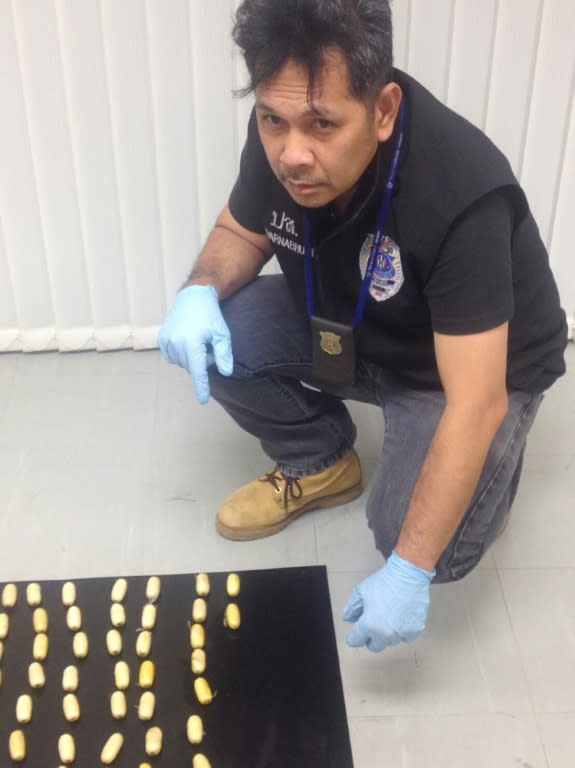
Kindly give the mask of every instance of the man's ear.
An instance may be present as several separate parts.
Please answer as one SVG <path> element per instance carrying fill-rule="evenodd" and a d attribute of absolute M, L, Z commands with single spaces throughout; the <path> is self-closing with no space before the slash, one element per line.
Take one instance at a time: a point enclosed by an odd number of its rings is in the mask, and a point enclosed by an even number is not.
<path fill-rule="evenodd" d="M 387 84 L 380 92 L 375 101 L 375 124 L 379 142 L 386 142 L 393 134 L 395 124 L 403 96 L 400 86 L 396 83 L 392 82 Z"/>

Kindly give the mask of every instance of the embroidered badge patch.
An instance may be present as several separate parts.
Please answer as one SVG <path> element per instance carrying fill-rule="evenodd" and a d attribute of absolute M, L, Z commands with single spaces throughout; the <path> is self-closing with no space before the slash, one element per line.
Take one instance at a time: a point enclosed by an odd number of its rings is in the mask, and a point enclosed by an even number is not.
<path fill-rule="evenodd" d="M 376 256 L 376 262 L 370 287 L 370 295 L 378 302 L 388 300 L 399 292 L 404 282 L 404 276 L 399 246 L 389 236 L 384 236 L 381 242 L 379 250 Z M 360 252 L 360 267 L 362 278 L 365 276 L 374 239 L 374 235 L 368 235 Z"/>

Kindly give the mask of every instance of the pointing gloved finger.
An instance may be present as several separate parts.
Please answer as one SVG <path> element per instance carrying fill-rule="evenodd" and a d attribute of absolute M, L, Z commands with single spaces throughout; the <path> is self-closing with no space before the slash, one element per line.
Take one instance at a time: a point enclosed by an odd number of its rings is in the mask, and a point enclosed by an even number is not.
<path fill-rule="evenodd" d="M 206 365 L 207 356 L 205 347 L 203 346 L 198 350 L 196 350 L 194 356 L 190 361 L 190 368 L 188 369 L 192 377 L 194 385 L 197 400 L 201 404 L 206 404 L 209 400 L 210 394 L 209 387 L 209 383 Z"/>
<path fill-rule="evenodd" d="M 363 611 L 363 600 L 357 587 L 355 587 L 351 597 L 343 611 L 343 621 L 355 623 L 360 617 Z"/>

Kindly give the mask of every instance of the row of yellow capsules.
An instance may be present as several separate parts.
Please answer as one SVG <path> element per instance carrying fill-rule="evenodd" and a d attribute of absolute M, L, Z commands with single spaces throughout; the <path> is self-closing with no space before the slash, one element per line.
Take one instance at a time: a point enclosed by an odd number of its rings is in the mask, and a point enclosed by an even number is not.
<path fill-rule="evenodd" d="M 213 700 L 213 693 L 207 680 L 203 677 L 207 665 L 205 649 L 205 630 L 204 625 L 207 618 L 207 598 L 210 592 L 210 585 L 209 576 L 203 572 L 196 576 L 196 590 L 197 596 L 193 603 L 192 612 L 193 623 L 190 627 L 190 642 L 192 650 L 191 661 L 191 670 L 196 677 L 194 681 L 194 689 L 199 703 L 203 706 L 209 705 Z M 192 745 L 200 745 L 204 737 L 204 731 L 202 719 L 197 715 L 191 715 L 187 723 L 187 733 L 188 739 Z M 239 629 L 241 622 L 241 617 L 238 605 L 234 603 L 228 603 L 225 611 L 224 624 L 233 630 Z M 238 574 L 232 573 L 227 576 L 226 590 L 229 597 L 237 598 L 240 592 L 240 578 Z M 210 763 L 206 756 L 198 752 L 193 759 L 193 768 L 211 768 Z"/>
<path fill-rule="evenodd" d="M 49 647 L 48 630 L 49 621 L 47 611 L 42 605 L 42 592 L 41 585 L 37 583 L 29 583 L 26 590 L 27 604 L 34 609 L 32 619 L 34 631 L 33 654 L 34 661 L 29 665 L 28 676 L 30 687 L 34 690 L 45 688 L 46 679 L 43 663 L 47 659 Z M 74 633 L 73 647 L 76 658 L 85 658 L 88 652 L 87 637 L 81 630 L 82 618 L 80 609 L 76 604 L 76 591 L 73 583 L 67 582 L 62 589 L 62 600 L 67 609 L 66 619 L 68 628 Z M 64 716 L 68 722 L 74 722 L 79 719 L 80 713 L 79 703 L 75 693 L 78 686 L 78 676 L 76 667 L 69 667 L 64 671 L 63 686 L 65 693 L 63 700 Z M 25 733 L 23 729 L 17 729 L 10 734 L 9 743 L 9 752 L 13 762 L 21 762 L 25 759 L 27 750 Z M 21 726 L 31 722 L 33 714 L 33 700 L 29 694 L 23 694 L 18 697 L 16 705 L 16 719 Z M 61 761 L 67 766 L 75 760 L 75 744 L 71 734 L 62 734 L 58 741 L 58 749 Z M 2 594 L 2 606 L 8 610 L 16 605 L 18 595 L 16 584 L 9 584 L 4 587 Z M 0 614 L 0 661 L 3 653 L 2 641 L 7 637 L 9 629 L 9 614 Z"/>
<path fill-rule="evenodd" d="M 155 712 L 155 696 L 151 690 L 155 681 L 155 664 L 149 659 L 152 643 L 152 633 L 156 623 L 157 613 L 156 603 L 160 597 L 161 583 L 159 577 L 153 576 L 148 579 L 146 587 L 146 597 L 148 601 L 142 609 L 141 624 L 136 643 L 136 652 L 139 658 L 143 659 L 140 665 L 138 679 L 139 687 L 143 689 L 138 706 L 138 718 L 143 721 L 151 721 Z M 125 612 L 123 604 L 128 586 L 126 579 L 118 579 L 113 586 L 112 593 L 111 621 L 114 626 L 107 634 L 107 643 L 108 651 L 111 656 L 118 656 L 122 653 L 123 643 L 119 629 L 125 625 Z M 125 692 L 130 684 L 130 670 L 126 661 L 120 660 L 115 663 L 114 674 L 116 689 L 111 697 L 111 712 L 115 720 L 123 720 L 127 714 L 127 706 Z M 113 764 L 122 750 L 124 739 L 122 732 L 115 732 L 107 740 L 101 752 L 101 762 L 105 765 Z M 160 754 L 163 744 L 163 733 L 159 727 L 152 727 L 147 730 L 145 738 L 145 750 L 148 757 L 154 757 Z M 148 763 L 142 763 L 139 768 L 150 768 Z"/>

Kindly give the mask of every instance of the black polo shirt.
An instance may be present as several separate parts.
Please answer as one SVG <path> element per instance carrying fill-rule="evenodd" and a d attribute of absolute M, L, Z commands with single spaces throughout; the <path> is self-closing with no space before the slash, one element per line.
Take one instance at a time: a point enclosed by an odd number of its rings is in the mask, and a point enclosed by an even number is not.
<path fill-rule="evenodd" d="M 363 320 L 357 332 L 358 354 L 394 372 L 413 387 L 441 388 L 434 351 L 433 334 L 463 335 L 487 331 L 509 320 L 508 388 L 540 393 L 565 371 L 563 355 L 567 339 L 567 326 L 545 248 L 523 193 L 506 159 L 484 134 L 439 102 L 414 79 L 395 69 L 393 78 L 401 86 L 407 106 L 406 138 L 391 206 Z M 379 148 L 346 212 L 339 217 L 333 205 L 307 210 L 311 223 L 316 281 L 316 313 L 350 325 L 354 317 L 390 165 L 395 136 Z M 255 116 L 252 112 L 238 178 L 228 202 L 232 215 L 244 228 L 269 237 L 298 307 L 306 313 L 306 297 L 302 208 L 291 197 L 272 172 L 261 144 Z"/>

